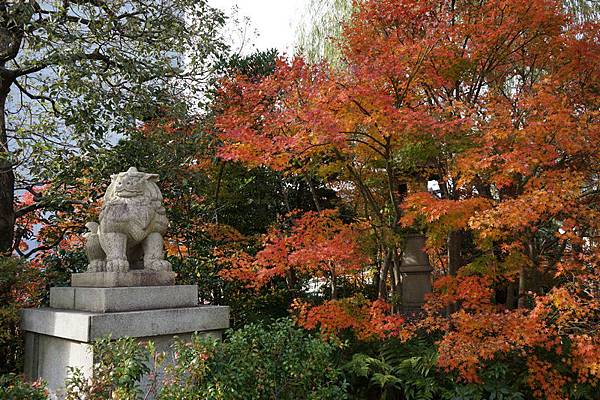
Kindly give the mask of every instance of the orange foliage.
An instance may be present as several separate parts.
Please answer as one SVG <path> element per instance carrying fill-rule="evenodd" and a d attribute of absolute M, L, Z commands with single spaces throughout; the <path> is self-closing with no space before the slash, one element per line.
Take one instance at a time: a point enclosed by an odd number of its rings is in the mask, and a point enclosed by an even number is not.
<path fill-rule="evenodd" d="M 327 210 L 320 212 L 307 212 L 293 220 L 291 228 L 287 231 L 279 229 L 272 229 L 263 239 L 263 249 L 253 257 L 243 253 L 236 253 L 231 257 L 222 260 L 230 263 L 232 267 L 221 270 L 220 275 L 226 279 L 234 279 L 246 281 L 250 287 L 261 287 L 275 277 L 285 277 L 292 273 L 301 275 L 332 279 L 341 276 L 351 276 L 360 271 L 362 266 L 368 262 L 368 258 L 362 253 L 358 240 L 358 226 L 347 224 L 341 221 L 334 210 Z"/>
<path fill-rule="evenodd" d="M 567 363 L 576 376 L 578 382 L 596 384 L 600 379 L 598 357 L 600 350 L 600 337 L 581 332 L 594 332 L 599 310 L 599 302 L 581 292 L 557 288 L 547 295 L 537 297 L 533 309 L 507 310 L 491 302 L 493 294 L 492 283 L 488 278 L 466 276 L 438 278 L 426 308 L 427 317 L 416 323 L 417 327 L 430 331 L 442 330 L 445 334 L 438 344 L 438 365 L 448 371 L 457 371 L 460 379 L 470 382 L 481 382 L 479 372 L 486 367 L 486 362 L 515 353 L 526 360 L 529 373 L 528 382 L 537 398 L 563 399 L 562 389 L 568 378 L 560 374 L 553 364 L 539 357 L 539 351 L 554 353 L 562 357 L 569 357 Z M 454 304 L 461 304 L 459 311 L 446 315 L 444 311 Z"/>
<path fill-rule="evenodd" d="M 391 306 L 382 300 L 368 301 L 363 298 L 346 298 L 342 300 L 331 300 L 317 306 L 312 307 L 304 302 L 296 300 L 292 306 L 292 310 L 296 313 L 296 322 L 301 326 L 307 329 L 318 329 L 327 337 L 338 336 L 342 331 L 351 330 L 360 339 L 365 340 L 375 338 L 397 337 L 406 338 L 410 336 L 410 332 L 404 325 L 404 318 L 396 314 L 391 314 Z"/>
<path fill-rule="evenodd" d="M 461 379 L 472 382 L 480 382 L 478 371 L 484 368 L 486 362 L 498 357 L 502 358 L 505 354 L 515 351 L 526 357 L 528 356 L 527 349 L 538 346 L 551 351 L 557 340 L 552 340 L 545 326 L 537 320 L 531 318 L 523 311 L 495 313 L 491 312 L 469 313 L 462 310 L 453 314 L 450 318 L 452 330 L 445 335 L 438 345 L 439 356 L 438 365 L 447 370 L 457 370 Z"/>
<path fill-rule="evenodd" d="M 327 109 L 318 107 L 318 91 L 321 85 L 327 85 L 324 72 L 317 66 L 309 66 L 300 59 L 296 59 L 290 64 L 281 58 L 277 63 L 275 73 L 257 82 L 252 79 L 240 76 L 233 80 L 223 80 L 219 95 L 226 100 L 227 112 L 217 118 L 217 127 L 221 130 L 220 138 L 225 142 L 218 153 L 223 159 L 242 161 L 251 166 L 268 166 L 276 170 L 286 169 L 291 161 L 299 157 L 307 157 L 321 146 L 332 144 L 343 145 L 344 135 L 338 133 L 340 127 L 333 125 Z M 311 121 L 312 127 L 305 126 L 306 121 Z M 314 103 L 307 103 L 308 99 L 317 99 Z M 297 109 L 305 105 L 308 109 Z"/>
<path fill-rule="evenodd" d="M 534 396 L 541 399 L 556 400 L 561 400 L 566 399 L 562 393 L 562 389 L 565 384 L 567 379 L 554 369 L 551 363 L 539 359 L 535 356 L 531 355 L 527 359 L 527 364 L 528 368 L 531 373 L 528 379 L 528 383 L 533 389 Z"/>
<path fill-rule="evenodd" d="M 578 381 L 583 383 L 588 382 L 600 381 L 600 340 L 597 336 L 593 337 L 588 335 L 572 335 L 571 339 L 573 343 L 572 358 L 572 367 L 577 373 Z"/>
<path fill-rule="evenodd" d="M 434 283 L 434 292 L 435 296 L 431 296 L 425 308 L 429 313 L 441 312 L 446 308 L 458 302 L 464 310 L 478 312 L 489 312 L 494 310 L 492 303 L 493 290 L 491 287 L 489 279 L 475 276 L 460 277 L 446 276 L 437 279 Z"/>

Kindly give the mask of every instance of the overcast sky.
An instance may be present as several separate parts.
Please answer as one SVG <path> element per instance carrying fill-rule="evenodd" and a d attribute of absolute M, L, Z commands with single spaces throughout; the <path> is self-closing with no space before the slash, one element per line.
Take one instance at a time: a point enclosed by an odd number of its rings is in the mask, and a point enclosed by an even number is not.
<path fill-rule="evenodd" d="M 225 11 L 229 14 L 233 7 L 237 5 L 239 17 L 249 17 L 251 22 L 251 27 L 258 32 L 258 36 L 250 37 L 250 40 L 257 50 L 265 50 L 270 48 L 274 48 L 292 55 L 297 26 L 308 0 L 209 0 L 209 4 Z M 252 53 L 252 49 L 247 46 L 243 49 L 245 54 Z"/>

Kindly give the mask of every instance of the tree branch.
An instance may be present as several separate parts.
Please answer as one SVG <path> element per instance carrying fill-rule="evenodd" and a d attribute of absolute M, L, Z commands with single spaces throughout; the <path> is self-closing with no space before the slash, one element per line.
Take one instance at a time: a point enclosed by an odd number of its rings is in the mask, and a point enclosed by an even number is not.
<path fill-rule="evenodd" d="M 21 217 L 29 213 L 46 207 L 53 203 L 46 201 L 42 200 L 38 202 L 21 208 L 15 211 L 15 218 Z M 82 205 L 87 204 L 82 201 L 76 200 L 64 200 L 66 201 L 61 201 L 60 205 L 62 206 L 73 205 L 77 204 Z M 60 210 L 60 207 L 57 207 L 56 210 Z"/>
<path fill-rule="evenodd" d="M 17 78 L 26 75 L 28 75 L 33 73 L 38 72 L 50 66 L 52 64 L 50 63 L 42 63 L 40 64 L 21 69 L 15 70 L 10 70 L 10 71 L 16 79 Z"/>
<path fill-rule="evenodd" d="M 18 89 L 29 98 L 33 100 L 41 100 L 50 102 L 50 103 L 55 114 L 56 115 L 60 115 L 60 112 L 57 107 L 56 104 L 55 100 L 47 96 L 41 95 L 36 95 L 31 93 L 27 90 L 16 80 L 13 81 L 15 82 L 13 82 Z"/>
<path fill-rule="evenodd" d="M 22 258 L 27 258 L 36 253 L 41 251 L 45 251 L 50 250 L 55 247 L 59 245 L 64 238 L 65 234 L 73 227 L 69 225 L 69 227 L 63 229 L 56 240 L 49 245 L 45 245 L 39 246 L 25 253 L 20 250 L 18 245 L 20 242 L 15 244 L 14 249 Z"/>

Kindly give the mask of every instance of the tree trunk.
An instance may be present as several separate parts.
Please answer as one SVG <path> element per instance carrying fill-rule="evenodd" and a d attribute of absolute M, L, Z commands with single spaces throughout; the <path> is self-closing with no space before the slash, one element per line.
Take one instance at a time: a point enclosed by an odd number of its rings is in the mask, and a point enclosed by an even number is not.
<path fill-rule="evenodd" d="M 400 218 L 400 208 L 396 197 L 398 190 L 399 186 L 391 164 L 388 159 L 386 161 L 386 169 L 388 177 L 388 193 L 390 200 L 390 202 L 394 212 L 395 220 L 393 226 L 394 228 L 398 225 Z"/>
<path fill-rule="evenodd" d="M 526 300 L 527 292 L 526 294 L 527 289 L 526 284 L 527 281 L 526 276 L 526 268 L 522 265 L 519 271 L 519 276 L 518 299 L 518 308 L 522 308 L 526 307 Z"/>
<path fill-rule="evenodd" d="M 459 230 L 457 231 L 452 231 L 448 234 L 447 241 L 448 269 L 448 274 L 451 276 L 456 276 L 458 271 L 464 264 L 464 259 L 462 253 L 462 247 L 464 243 L 464 230 Z M 458 305 L 454 303 L 447 306 L 447 313 L 451 314 L 458 311 Z"/>
<path fill-rule="evenodd" d="M 454 276 L 457 274 L 458 269 L 464 265 L 464 260 L 462 254 L 462 248 L 464 240 L 464 231 L 461 230 L 457 231 L 451 231 L 448 235 L 447 241 L 448 259 L 448 271 L 449 275 Z"/>
<path fill-rule="evenodd" d="M 536 285 L 531 282 L 532 274 L 535 270 L 539 268 L 539 253 L 537 244 L 534 235 L 532 234 L 527 247 L 527 254 L 530 261 L 530 265 L 522 265 L 519 271 L 518 305 L 518 308 L 523 308 L 527 306 L 528 300 L 528 292 Z"/>
<path fill-rule="evenodd" d="M 15 180 L 12 163 L 8 147 L 8 142 L 6 122 L 5 117 L 6 113 L 5 110 L 7 97 L 10 90 L 11 83 L 6 77 L 0 76 L 0 254 L 10 254 L 12 250 L 13 244 L 15 219 L 14 202 L 14 190 Z"/>
<path fill-rule="evenodd" d="M 509 309 L 515 309 L 516 305 L 515 292 L 515 287 L 513 283 L 509 283 L 507 286 L 506 291 L 507 291 L 506 298 L 506 307 Z"/>
<path fill-rule="evenodd" d="M 219 162 L 220 164 L 219 169 L 216 186 L 214 194 L 214 219 L 216 224 L 220 223 L 219 222 L 218 214 L 219 206 L 219 198 L 221 187 L 225 166 L 225 161 L 221 160 Z"/>
<path fill-rule="evenodd" d="M 14 72 L 5 68 L 7 62 L 16 58 L 20 49 L 24 34 L 23 23 L 31 18 L 33 11 L 30 2 L 19 2 L 12 4 L 3 1 L 0 5 L 0 254 L 10 254 L 13 248 L 15 219 L 14 200 L 15 178 L 13 168 L 13 161 L 8 146 L 6 119 L 6 102 L 11 87 L 17 76 Z"/>
<path fill-rule="evenodd" d="M 306 181 L 308 186 L 315 206 L 318 212 L 322 212 L 322 207 L 321 207 L 317 192 L 312 182 L 311 177 L 307 174 L 305 174 L 304 177 Z"/>
<path fill-rule="evenodd" d="M 383 261 L 381 258 L 382 252 L 380 248 L 376 253 L 375 258 L 375 262 L 376 272 L 373 277 L 373 287 L 377 292 L 378 297 L 376 298 L 380 298 L 379 295 L 379 290 L 381 277 L 381 273 L 383 268 Z"/>
<path fill-rule="evenodd" d="M 387 279 L 389 271 L 390 264 L 392 259 L 392 253 L 390 249 L 388 249 L 385 256 L 382 269 L 381 269 L 379 277 L 378 294 L 378 299 L 386 300 L 387 296 Z"/>
<path fill-rule="evenodd" d="M 335 267 L 332 263 L 333 262 L 329 262 L 330 271 L 331 279 L 331 300 L 336 300 L 337 298 L 337 278 L 336 274 Z"/>
<path fill-rule="evenodd" d="M 392 313 L 399 313 L 404 305 L 400 306 L 399 302 L 402 303 L 402 293 L 403 285 L 401 272 L 400 267 L 401 262 L 397 254 L 396 249 L 392 249 L 392 273 L 391 278 L 393 282 L 392 307 Z"/>

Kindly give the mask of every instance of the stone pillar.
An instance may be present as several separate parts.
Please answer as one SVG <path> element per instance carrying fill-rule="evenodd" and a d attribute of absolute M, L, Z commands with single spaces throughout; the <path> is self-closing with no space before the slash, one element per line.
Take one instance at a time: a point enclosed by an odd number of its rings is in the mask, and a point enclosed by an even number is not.
<path fill-rule="evenodd" d="M 229 326 L 229 307 L 198 305 L 198 290 L 196 285 L 171 285 L 175 274 L 171 272 L 130 271 L 126 272 L 105 272 L 74 274 L 72 278 L 72 287 L 51 287 L 49 308 L 31 309 L 22 309 L 22 327 L 25 333 L 25 373 L 28 378 L 46 380 L 52 398 L 61 399 L 64 395 L 64 386 L 68 367 L 77 367 L 90 376 L 95 358 L 91 347 L 94 340 L 109 335 L 113 338 L 134 337 L 142 341 L 153 340 L 158 350 L 168 351 L 176 336 L 184 340 L 196 332 L 219 337 Z M 130 286 L 141 284 L 145 286 Z"/>
<path fill-rule="evenodd" d="M 407 235 L 401 262 L 400 271 L 402 275 L 402 310 L 404 314 L 414 314 L 419 312 L 424 303 L 426 293 L 430 293 L 432 289 L 430 276 L 432 269 L 427 255 L 423 249 L 425 245 L 425 236 L 417 234 Z"/>

